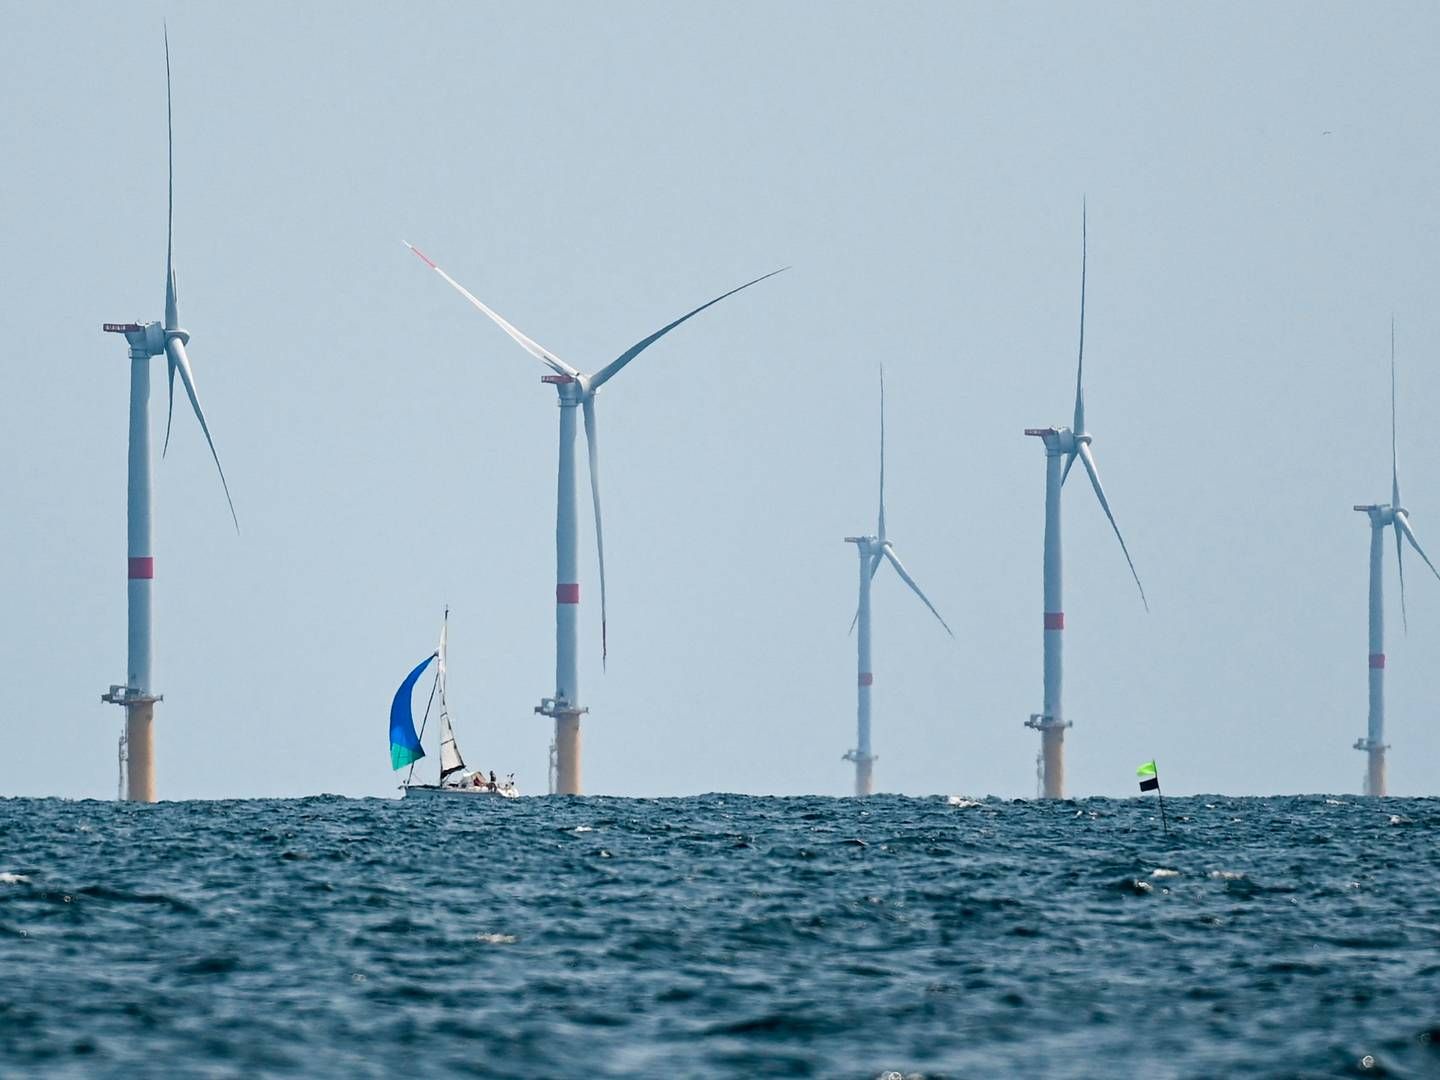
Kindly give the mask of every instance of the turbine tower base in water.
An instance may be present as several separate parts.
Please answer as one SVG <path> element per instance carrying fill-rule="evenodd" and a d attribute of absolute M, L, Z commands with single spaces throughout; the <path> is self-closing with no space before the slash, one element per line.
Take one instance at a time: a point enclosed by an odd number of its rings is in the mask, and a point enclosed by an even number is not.
<path fill-rule="evenodd" d="M 151 695 L 123 686 L 111 686 L 110 690 L 100 698 L 102 702 L 120 705 L 126 709 L 126 726 L 121 742 L 120 758 L 124 790 L 122 796 L 125 800 L 149 803 L 157 802 L 155 775 L 153 728 L 155 702 L 164 700 L 162 695 Z"/>
<path fill-rule="evenodd" d="M 1369 796 L 1387 796 L 1385 751 L 1389 749 L 1387 745 L 1366 739 L 1358 739 L 1354 744 L 1354 748 L 1367 753 L 1367 766 L 1364 793 Z"/>
<path fill-rule="evenodd" d="M 1071 726 L 1070 722 L 1062 721 L 1040 714 L 1032 714 L 1025 725 L 1040 732 L 1042 737 L 1041 749 L 1038 756 L 1041 785 L 1040 797 L 1048 799 L 1064 799 L 1064 730 Z"/>
<path fill-rule="evenodd" d="M 874 795 L 874 766 L 877 756 L 857 750 L 850 750 L 841 759 L 855 763 L 855 796 L 860 797 Z"/>
<path fill-rule="evenodd" d="M 156 791 L 153 738 L 154 702 L 148 701 L 127 706 L 126 731 L 127 761 L 127 798 L 131 801 L 153 803 L 157 800 Z"/>
<path fill-rule="evenodd" d="M 553 718 L 555 726 L 552 754 L 554 780 L 552 794 L 582 795 L 582 750 L 580 728 L 580 716 L 589 710 L 583 707 L 575 708 L 562 701 L 546 698 L 534 709 L 535 713 Z"/>

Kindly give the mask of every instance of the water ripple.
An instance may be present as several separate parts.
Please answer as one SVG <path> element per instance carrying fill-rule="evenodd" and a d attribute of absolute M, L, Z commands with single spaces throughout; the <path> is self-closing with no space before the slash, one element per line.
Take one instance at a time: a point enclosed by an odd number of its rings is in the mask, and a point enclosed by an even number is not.
<path fill-rule="evenodd" d="M 1046 803 L 969 798 L 839 800 L 712 795 L 680 800 L 528 799 L 500 806 L 333 799 L 134 805 L 46 800 L 0 800 L 0 1072 L 100 1078 L 148 1075 L 163 1060 L 169 1075 L 399 1076 L 421 1072 L 490 1076 L 1048 1076 L 1440 1076 L 1440 801 L 1345 798 L 1172 799 L 1168 837 L 1150 801 L 1095 799 Z"/>

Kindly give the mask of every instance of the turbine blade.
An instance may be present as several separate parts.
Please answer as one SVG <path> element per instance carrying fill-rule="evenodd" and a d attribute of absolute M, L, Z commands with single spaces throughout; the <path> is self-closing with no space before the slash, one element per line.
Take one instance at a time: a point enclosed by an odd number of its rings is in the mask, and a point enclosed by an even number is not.
<path fill-rule="evenodd" d="M 1398 510 L 1401 506 L 1398 473 L 1398 469 L 1396 409 L 1396 374 L 1395 351 L 1395 321 L 1392 314 L 1391 330 L 1392 436 L 1392 507 Z"/>
<path fill-rule="evenodd" d="M 587 446 L 595 524 L 595 535 L 598 558 L 602 628 L 602 669 L 608 665 L 608 644 L 606 602 L 606 586 L 599 476 L 598 451 L 598 436 L 593 393 L 585 396 L 583 400 L 583 415 Z"/>
<path fill-rule="evenodd" d="M 1398 526 L 1395 530 L 1395 541 L 1397 553 L 1397 561 L 1400 597 L 1402 612 L 1402 629 L 1408 635 L 1408 617 L 1406 604 L 1405 583 L 1403 563 L 1402 531 Z"/>
<path fill-rule="evenodd" d="M 884 371 L 882 363 L 880 369 L 880 470 L 878 528 L 878 538 L 883 541 L 886 536 L 885 503 L 885 411 L 884 388 Z"/>
<path fill-rule="evenodd" d="M 171 330 L 178 329 L 178 308 L 176 278 L 173 253 L 173 122 L 171 98 L 171 82 L 170 59 L 168 44 L 168 28 L 162 24 L 164 34 L 167 100 L 167 151 L 168 173 L 167 237 L 166 292 L 164 329 Z"/>
<path fill-rule="evenodd" d="M 641 352 L 661 337 L 694 316 L 724 299 L 779 273 L 789 267 L 782 267 L 734 288 L 697 307 L 644 338 L 632 346 L 590 378 L 589 383 L 591 388 L 598 389 L 622 369 Z"/>
<path fill-rule="evenodd" d="M 869 576 L 872 581 L 877 571 L 881 561 L 881 555 L 872 556 L 869 572 Z M 857 611 L 850 625 L 849 632 L 852 634 L 858 622 L 859 611 L 857 606 Z"/>
<path fill-rule="evenodd" d="M 176 370 L 176 366 L 173 360 L 169 357 L 167 349 L 168 388 L 167 421 L 165 438 L 162 450 L 162 459 L 168 454 L 168 444 L 171 432 L 173 417 L 174 391 L 174 381 Z"/>
<path fill-rule="evenodd" d="M 173 369 L 178 371 L 215 462 L 238 535 L 239 531 L 238 520 L 225 476 L 195 389 L 193 376 L 185 350 L 184 344 L 179 337 L 171 337 L 166 342 L 167 355 Z"/>
<path fill-rule="evenodd" d="M 556 373 L 578 378 L 580 372 L 531 339 L 486 305 L 451 277 L 426 255 L 413 245 L 405 242 L 406 246 L 420 259 L 474 306 L 494 322 L 509 336 L 530 354 L 543 362 Z"/>
<path fill-rule="evenodd" d="M 1061 486 L 1063 486 L 1072 468 L 1077 456 L 1074 452 L 1067 456 L 1065 467 L 1062 473 Z"/>
<path fill-rule="evenodd" d="M 1149 611 L 1147 598 L 1128 550 L 1105 495 L 1092 454 L 1087 443 L 1079 443 L 1077 452 L 1089 475 L 1095 492 L 1122 548 L 1124 554 L 1140 593 L 1146 611 Z"/>
<path fill-rule="evenodd" d="M 1440 580 L 1440 572 L 1431 561 L 1419 543 L 1408 521 L 1408 515 L 1404 513 L 1395 514 L 1395 521 L 1397 529 L 1403 532 L 1406 538 L 1435 576 Z"/>
<path fill-rule="evenodd" d="M 1085 433 L 1085 423 L 1083 389 L 1083 358 L 1087 249 L 1087 214 L 1085 202 L 1082 198 L 1082 275 L 1080 305 L 1080 318 L 1075 407 L 1074 412 L 1073 431 L 1077 436 Z M 1066 473 L 1073 462 L 1073 458 L 1067 464 Z"/>
<path fill-rule="evenodd" d="M 953 632 L 946 622 L 906 570 L 891 546 L 887 544 L 884 549 L 884 554 L 904 581 L 916 594 L 946 630 L 953 639 Z"/>

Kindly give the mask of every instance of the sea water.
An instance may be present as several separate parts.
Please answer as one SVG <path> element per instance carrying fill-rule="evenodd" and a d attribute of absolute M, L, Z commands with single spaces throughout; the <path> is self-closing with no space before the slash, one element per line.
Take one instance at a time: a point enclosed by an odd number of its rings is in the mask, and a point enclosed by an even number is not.
<path fill-rule="evenodd" d="M 0 1076 L 623 1077 L 1209 1077 L 1440 1076 L 1440 801 L 1312 797 L 1167 799 L 1168 837 L 1153 798 L 1035 802 L 880 796 L 863 800 L 712 795 L 687 799 L 351 800 L 338 798 L 157 804 L 0 799 Z"/>

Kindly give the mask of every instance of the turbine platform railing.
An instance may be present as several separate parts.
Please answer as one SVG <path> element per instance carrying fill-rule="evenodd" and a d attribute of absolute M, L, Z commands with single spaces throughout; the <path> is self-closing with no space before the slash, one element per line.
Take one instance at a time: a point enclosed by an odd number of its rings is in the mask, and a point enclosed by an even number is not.
<path fill-rule="evenodd" d="M 1030 716 L 1023 726 L 1042 732 L 1050 730 L 1063 730 L 1073 726 L 1073 721 L 1059 720 L 1047 714 L 1037 713 Z"/>
<path fill-rule="evenodd" d="M 574 706 L 565 698 L 542 698 L 541 704 L 533 708 L 533 713 L 550 718 L 575 717 L 588 713 L 589 709 L 585 706 Z"/>
<path fill-rule="evenodd" d="M 101 695 L 101 703 L 110 703 L 125 707 L 136 705 L 152 704 L 164 700 L 163 694 L 153 694 L 140 689 L 123 685 L 112 684 L 107 692 Z"/>

